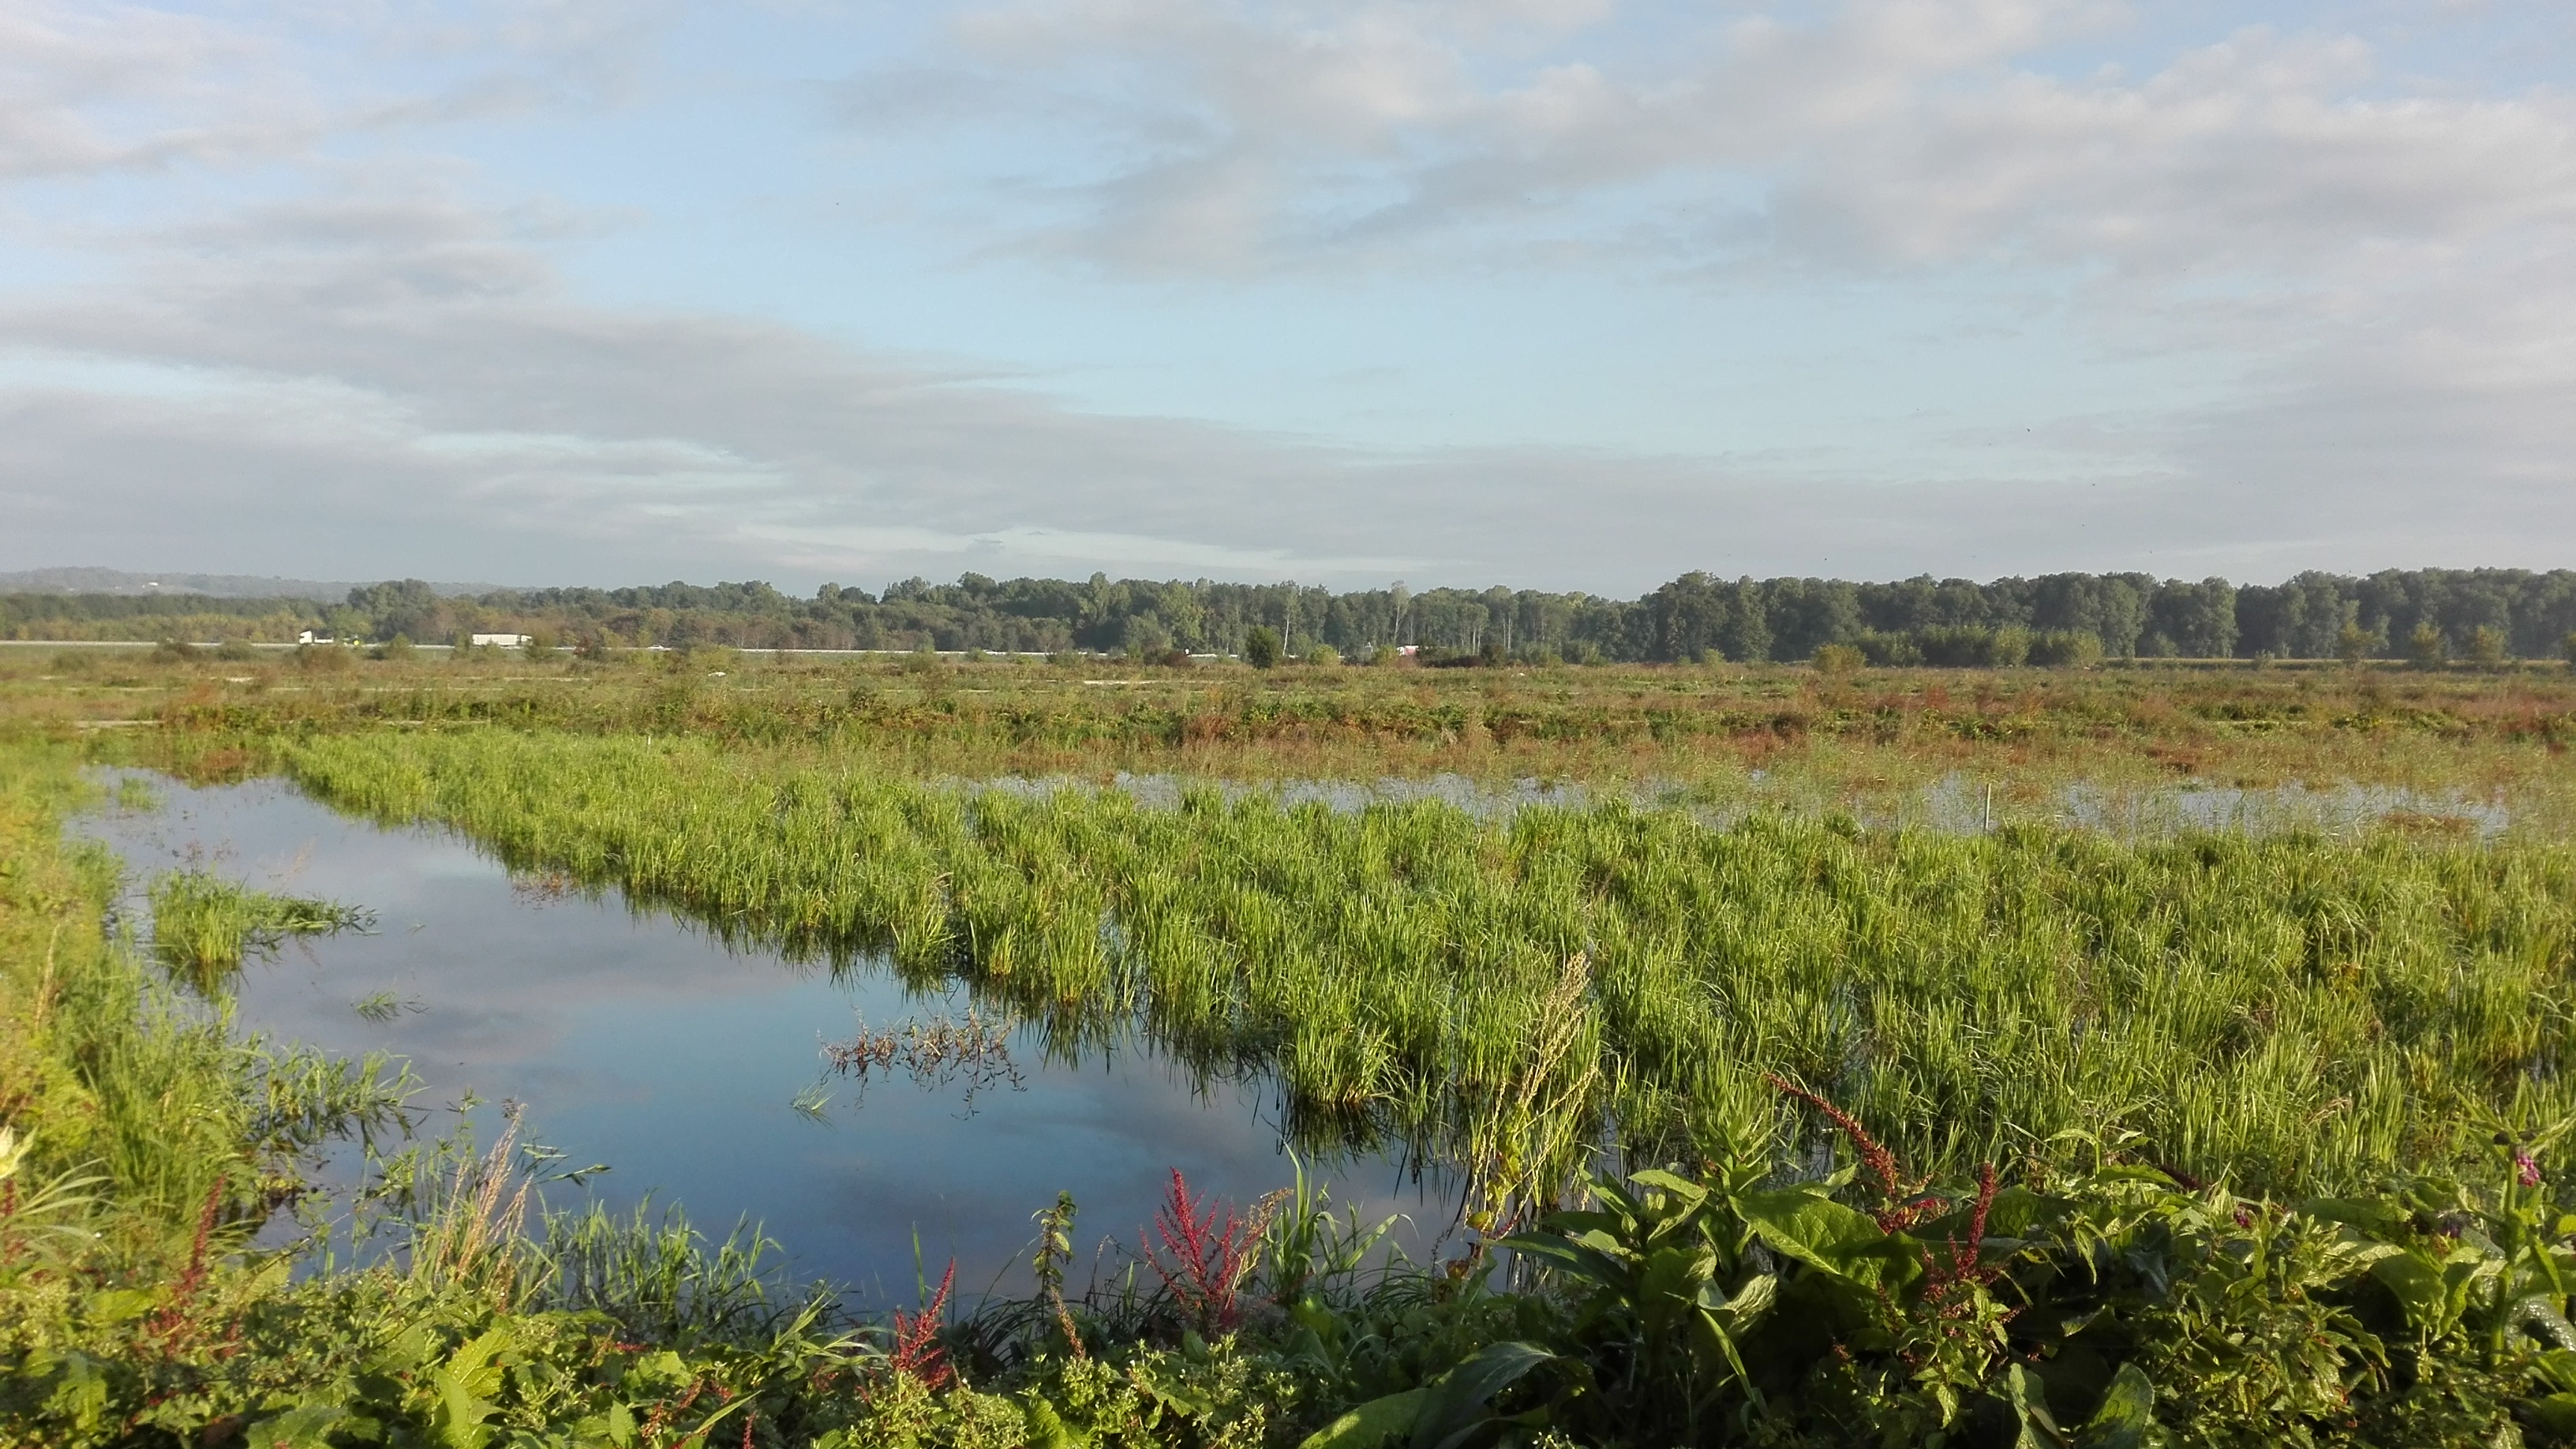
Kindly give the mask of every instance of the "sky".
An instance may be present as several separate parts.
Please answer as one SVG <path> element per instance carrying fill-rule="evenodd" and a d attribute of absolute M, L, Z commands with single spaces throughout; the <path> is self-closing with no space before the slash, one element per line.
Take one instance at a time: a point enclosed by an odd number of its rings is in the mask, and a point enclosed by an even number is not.
<path fill-rule="evenodd" d="M 760 578 L 794 590 L 974 572 L 1540 587 L 1633 595 L 1681 572 L 1881 578 L 2118 569 L 2267 581 L 2305 570 L 2576 563 L 2576 5 L 2485 0 L 2249 5 L 2197 0 L 1852 0 L 1848 3 L 1054 0 L 828 4 L 818 0 L 312 0 L 196 5 L 0 0 L 0 563 L 556 585 Z"/>

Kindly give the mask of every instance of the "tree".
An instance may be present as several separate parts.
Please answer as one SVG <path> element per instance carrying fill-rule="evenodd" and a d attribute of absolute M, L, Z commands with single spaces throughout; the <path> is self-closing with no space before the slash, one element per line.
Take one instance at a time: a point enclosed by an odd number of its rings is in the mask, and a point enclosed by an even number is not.
<path fill-rule="evenodd" d="M 2348 666 L 2358 666 L 2375 654 L 2381 641 L 2373 632 L 2363 629 L 2355 619 L 2349 619 L 2342 626 L 2335 638 L 2335 657 Z"/>
<path fill-rule="evenodd" d="M 2105 575 L 2063 574 L 2039 577 L 2031 582 L 2032 613 L 2030 626 L 2041 631 L 2091 631 L 2110 656 L 2125 657 L 2133 654 L 2144 625 L 2145 603 L 2155 581 L 2143 574 Z"/>
<path fill-rule="evenodd" d="M 347 597 L 347 607 L 363 617 L 365 633 L 375 639 L 389 639 L 396 635 L 435 639 L 453 631 L 447 627 L 443 602 L 431 585 L 414 578 L 352 588 Z"/>
<path fill-rule="evenodd" d="M 1281 659 L 1282 647 L 1278 634 L 1268 627 L 1256 625 L 1247 631 L 1242 643 L 1242 657 L 1255 668 L 1265 670 L 1275 667 Z"/>
<path fill-rule="evenodd" d="M 2033 665 L 2057 667 L 2089 668 L 2099 663 L 2105 653 L 2101 639 L 2090 630 L 2046 630 L 2031 636 L 2026 653 L 2027 661 Z"/>
<path fill-rule="evenodd" d="M 1827 643 L 1851 642 L 1863 632 L 1857 585 L 1838 580 L 1781 578 L 1753 587 L 1762 603 L 1766 649 L 1762 655 L 1727 653 L 1749 660 L 1764 657 L 1787 659 L 1812 658 L 1815 649 Z"/>
<path fill-rule="evenodd" d="M 2491 670 L 2501 666 L 2505 656 L 2506 635 L 2502 629 L 2491 625 L 2480 625 L 2472 631 L 2469 647 L 2470 658 L 2481 668 Z"/>
<path fill-rule="evenodd" d="M 2439 628 L 2428 620 L 2417 624 L 2408 639 L 2408 651 L 2410 660 L 2416 668 L 2431 669 L 2439 668 L 2447 661 L 2448 653 L 2447 641 Z"/>
<path fill-rule="evenodd" d="M 1122 649 L 1132 658 L 1146 658 L 1168 652 L 1173 646 L 1173 637 L 1154 612 L 1131 614 L 1122 622 L 1120 640 Z"/>
<path fill-rule="evenodd" d="M 2157 585 L 2150 597 L 2148 611 L 2154 634 L 2161 635 L 2174 654 L 2198 658 L 2225 658 L 2233 654 L 2236 640 L 2236 599 L 2234 587 L 2225 580 L 2212 577 L 2195 584 L 2173 579 Z"/>

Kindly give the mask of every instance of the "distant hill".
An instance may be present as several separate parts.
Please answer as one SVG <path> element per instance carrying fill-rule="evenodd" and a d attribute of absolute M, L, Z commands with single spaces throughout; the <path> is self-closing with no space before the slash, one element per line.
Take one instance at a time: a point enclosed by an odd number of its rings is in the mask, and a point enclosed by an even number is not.
<path fill-rule="evenodd" d="M 153 594 L 194 594 L 217 598 L 306 599 L 335 604 L 344 601 L 357 583 L 293 579 L 278 577 L 166 572 L 144 573 L 97 567 L 59 567 L 0 573 L 0 593 L 82 593 L 130 596 Z M 433 583 L 432 588 L 441 596 L 462 596 L 489 592 L 500 586 L 469 583 Z"/>

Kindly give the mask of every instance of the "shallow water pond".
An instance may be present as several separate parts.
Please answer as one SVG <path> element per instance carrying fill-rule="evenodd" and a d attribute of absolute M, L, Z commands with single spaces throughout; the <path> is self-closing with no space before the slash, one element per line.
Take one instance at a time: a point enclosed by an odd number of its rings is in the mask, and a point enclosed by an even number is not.
<path fill-rule="evenodd" d="M 550 1206 L 573 1207 L 589 1192 L 622 1212 L 645 1200 L 682 1203 L 697 1227 L 718 1237 L 742 1215 L 759 1221 L 788 1249 L 795 1274 L 848 1284 L 858 1302 L 913 1301 L 917 1255 L 933 1280 L 954 1254 L 962 1290 L 1018 1283 L 1037 1212 L 1065 1189 L 1076 1195 L 1084 1260 L 1105 1236 L 1133 1245 L 1177 1166 L 1196 1190 L 1246 1204 L 1292 1180 L 1270 1082 L 1201 1080 L 1134 1037 L 1077 1061 L 1047 1060 L 1033 1030 L 1005 1025 L 1009 1068 L 921 1081 L 903 1073 L 832 1074 L 821 1049 L 860 1033 L 969 1016 L 964 993 L 918 995 L 880 971 L 834 974 L 722 943 L 696 924 L 622 901 L 518 880 L 471 843 L 438 828 L 383 829 L 339 816 L 278 781 L 196 789 L 153 777 L 154 807 L 99 812 L 74 827 L 117 851 L 137 888 L 159 871 L 193 863 L 261 888 L 368 907 L 377 930 L 298 943 L 245 970 L 236 994 L 240 1026 L 351 1055 L 382 1048 L 410 1059 L 436 1134 L 473 1095 L 477 1128 L 488 1141 L 500 1101 L 524 1103 L 526 1135 L 563 1152 L 562 1167 L 609 1166 L 582 1186 L 559 1180 L 545 1189 Z M 1416 1179 L 1396 1154 L 1358 1155 L 1317 1166 L 1335 1194 L 1371 1215 L 1408 1214 L 1407 1246 L 1427 1253 L 1458 1208 L 1431 1177 Z"/>

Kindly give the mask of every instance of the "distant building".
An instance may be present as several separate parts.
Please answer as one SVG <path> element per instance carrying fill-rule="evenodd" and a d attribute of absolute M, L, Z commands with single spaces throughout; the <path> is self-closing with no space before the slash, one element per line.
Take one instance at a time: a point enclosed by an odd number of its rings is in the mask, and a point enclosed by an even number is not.
<path fill-rule="evenodd" d="M 514 633 L 472 633 L 469 641 L 475 647 L 494 646 L 510 648 L 526 648 L 532 642 L 530 635 Z"/>

